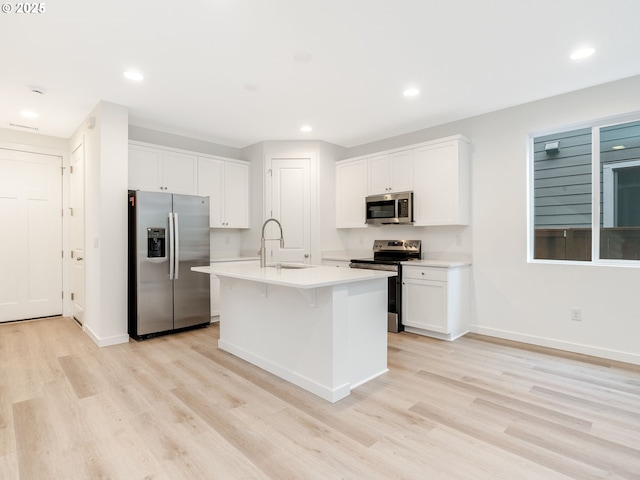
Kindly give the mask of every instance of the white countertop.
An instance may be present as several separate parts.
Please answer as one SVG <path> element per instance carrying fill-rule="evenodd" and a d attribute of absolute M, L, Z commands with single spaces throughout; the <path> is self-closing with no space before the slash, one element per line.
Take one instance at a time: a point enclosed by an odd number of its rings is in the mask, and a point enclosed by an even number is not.
<path fill-rule="evenodd" d="M 329 252 L 322 252 L 322 260 L 343 261 L 348 262 L 352 259 L 372 259 L 373 255 L 371 251 L 352 252 L 336 251 L 331 251 Z"/>
<path fill-rule="evenodd" d="M 453 268 L 467 266 L 471 265 L 471 262 L 466 260 L 429 259 L 421 259 L 402 262 L 403 265 L 426 267 L 449 268 Z M 329 252 L 323 252 L 322 260 L 341 261 L 348 262 L 352 259 L 373 259 L 371 252 L 361 253 L 359 255 L 355 253 L 349 253 L 342 251 L 333 251 Z"/>
<path fill-rule="evenodd" d="M 191 270 L 202 273 L 214 274 L 220 277 L 227 277 L 283 286 L 306 289 L 330 286 L 367 280 L 395 276 L 395 272 L 359 269 L 327 267 L 323 266 L 310 266 L 306 268 L 298 268 L 292 269 L 284 268 L 278 269 L 274 267 L 261 268 L 253 265 L 235 265 L 213 264 L 208 266 L 192 267 Z"/>
<path fill-rule="evenodd" d="M 251 257 L 243 256 L 239 256 L 237 257 L 215 258 L 211 258 L 210 261 L 211 264 L 217 263 L 232 262 L 258 261 L 259 261 L 260 257 L 259 256 Z"/>
<path fill-rule="evenodd" d="M 453 268 L 467 266 L 471 265 L 471 263 L 467 261 L 440 260 L 430 259 L 425 259 L 423 260 L 416 260 L 401 262 L 403 266 L 433 267 L 442 268 Z"/>

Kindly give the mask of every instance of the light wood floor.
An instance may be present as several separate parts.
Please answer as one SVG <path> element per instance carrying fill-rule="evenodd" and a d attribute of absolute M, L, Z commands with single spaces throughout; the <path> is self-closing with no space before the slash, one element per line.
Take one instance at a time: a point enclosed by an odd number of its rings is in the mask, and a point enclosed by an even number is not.
<path fill-rule="evenodd" d="M 380 479 L 640 479 L 640 367 L 470 335 L 451 343 L 407 334 L 389 334 L 389 373 L 353 391 L 351 396 L 333 405 L 217 349 L 218 326 L 99 350 L 71 319 L 60 318 L 0 325 L 0 479 Z"/>

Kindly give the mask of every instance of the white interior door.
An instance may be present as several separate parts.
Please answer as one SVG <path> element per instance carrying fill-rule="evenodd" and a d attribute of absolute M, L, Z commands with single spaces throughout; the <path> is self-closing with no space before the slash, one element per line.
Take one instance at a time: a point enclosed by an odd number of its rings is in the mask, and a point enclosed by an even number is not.
<path fill-rule="evenodd" d="M 70 244 L 71 252 L 70 279 L 72 315 L 79 323 L 83 324 L 84 298 L 84 259 L 85 255 L 84 238 L 84 145 L 80 144 L 72 153 L 70 169 L 70 196 L 69 200 L 70 214 Z"/>
<path fill-rule="evenodd" d="M 311 231 L 310 213 L 311 209 L 311 181 L 311 158 L 285 158 L 271 157 L 269 161 L 266 193 L 267 215 L 279 220 L 282 225 L 285 245 L 282 249 L 278 241 L 267 242 L 267 262 L 288 262 L 311 263 L 311 247 L 310 243 Z M 266 233 L 267 238 L 279 238 L 278 226 L 271 222 Z"/>
<path fill-rule="evenodd" d="M 62 186 L 61 177 L 62 157 L 0 149 L 0 224 L 3 230 L 0 239 L 0 322 L 57 315 L 62 315 Z"/>

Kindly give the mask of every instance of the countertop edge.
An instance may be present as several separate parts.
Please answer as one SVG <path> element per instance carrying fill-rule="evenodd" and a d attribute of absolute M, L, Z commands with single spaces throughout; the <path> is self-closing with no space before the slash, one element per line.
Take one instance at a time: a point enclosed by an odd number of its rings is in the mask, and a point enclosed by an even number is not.
<path fill-rule="evenodd" d="M 353 283 L 395 276 L 396 272 L 379 271 L 369 270 L 353 270 L 349 269 L 351 275 L 356 276 L 336 278 L 330 280 L 312 281 L 309 283 L 302 283 L 299 281 L 274 278 L 273 276 L 265 277 L 259 277 L 254 274 L 252 275 L 246 271 L 236 271 L 238 272 L 220 270 L 216 271 L 214 266 L 194 266 L 190 270 L 201 273 L 212 274 L 218 277 L 226 277 L 260 283 L 269 284 L 301 289 L 310 289 L 335 286 L 349 283 Z M 320 269 L 325 268 L 334 273 L 337 269 L 330 267 L 314 266 L 310 268 Z M 293 269 L 291 272 L 299 271 Z"/>

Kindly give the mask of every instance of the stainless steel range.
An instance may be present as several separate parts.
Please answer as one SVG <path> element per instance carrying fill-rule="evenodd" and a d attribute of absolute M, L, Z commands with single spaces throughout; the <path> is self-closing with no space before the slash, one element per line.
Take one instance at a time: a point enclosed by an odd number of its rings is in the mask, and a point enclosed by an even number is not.
<path fill-rule="evenodd" d="M 421 240 L 375 240 L 373 246 L 373 259 L 351 259 L 350 268 L 356 268 L 392 271 L 397 272 L 397 276 L 389 277 L 388 290 L 388 331 L 396 333 L 405 330 L 402 321 L 402 262 L 414 260 L 419 260 L 421 257 Z"/>

